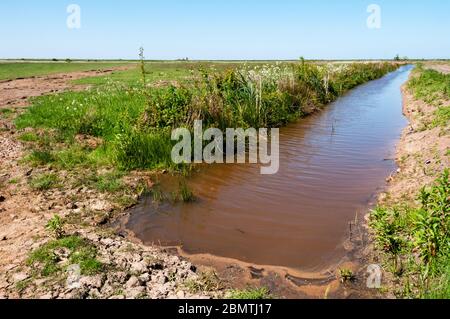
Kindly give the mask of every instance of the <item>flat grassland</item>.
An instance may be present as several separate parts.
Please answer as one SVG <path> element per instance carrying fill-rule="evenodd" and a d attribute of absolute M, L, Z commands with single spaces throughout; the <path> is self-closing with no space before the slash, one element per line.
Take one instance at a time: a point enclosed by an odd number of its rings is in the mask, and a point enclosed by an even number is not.
<path fill-rule="evenodd" d="M 61 73 L 84 71 L 102 70 L 126 65 L 130 63 L 118 62 L 43 62 L 0 62 L 0 81 L 7 80 L 12 80 L 22 78 L 26 78 L 38 76 L 42 76 Z"/>

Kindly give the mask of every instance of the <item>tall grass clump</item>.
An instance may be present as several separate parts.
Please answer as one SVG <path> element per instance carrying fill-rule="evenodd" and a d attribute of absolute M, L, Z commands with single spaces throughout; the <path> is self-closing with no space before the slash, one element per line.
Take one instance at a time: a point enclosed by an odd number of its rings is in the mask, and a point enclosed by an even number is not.
<path fill-rule="evenodd" d="M 392 257 L 393 263 L 393 271 L 404 284 L 405 291 L 397 292 L 403 296 L 429 298 L 436 296 L 441 296 L 445 292 L 450 292 L 449 270 L 450 256 L 450 190 L 449 173 L 447 169 L 432 187 L 422 189 L 419 198 L 421 205 L 417 208 L 405 206 L 390 208 L 377 208 L 371 215 L 371 226 L 375 231 L 375 239 L 379 247 Z M 445 298 L 450 298 L 450 294 L 446 294 Z"/>
<path fill-rule="evenodd" d="M 156 131 L 154 133 L 134 131 L 126 134 L 117 135 L 115 143 L 115 161 L 120 169 L 129 170 L 155 168 L 169 168 L 174 166 L 174 165 L 171 159 L 171 153 L 173 145 L 169 133 Z"/>
<path fill-rule="evenodd" d="M 396 66 L 387 63 L 336 65 L 319 65 L 312 63 L 302 62 L 290 65 L 281 65 L 257 67 L 252 69 L 230 70 L 224 73 L 202 76 L 205 80 L 203 94 L 200 94 L 204 106 L 202 113 L 206 120 L 220 126 L 229 125 L 226 127 L 279 127 L 310 113 L 335 99 L 347 90 L 366 81 L 378 78 L 390 71 L 395 70 Z M 350 83 L 348 78 L 354 79 Z"/>

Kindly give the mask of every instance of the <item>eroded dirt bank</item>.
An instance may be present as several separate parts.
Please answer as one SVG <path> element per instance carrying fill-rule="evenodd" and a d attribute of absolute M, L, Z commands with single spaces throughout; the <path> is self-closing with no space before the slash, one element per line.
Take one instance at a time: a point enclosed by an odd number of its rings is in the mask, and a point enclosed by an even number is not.
<path fill-rule="evenodd" d="M 396 173 L 388 178 L 388 187 L 378 198 L 378 204 L 383 207 L 395 207 L 399 206 L 420 207 L 419 195 L 422 188 L 434 185 L 435 181 L 450 165 L 449 151 L 450 147 L 450 133 L 449 122 L 436 124 L 436 115 L 439 108 L 450 106 L 450 99 L 440 95 L 435 97 L 432 102 L 428 103 L 415 96 L 412 89 L 407 86 L 413 79 L 420 76 L 422 72 L 413 72 L 410 77 L 409 82 L 402 87 L 403 99 L 403 111 L 409 122 L 408 127 L 404 130 L 400 141 L 397 146 L 396 161 L 399 168 Z M 400 258 L 394 262 L 396 269 L 388 271 L 389 265 L 394 257 L 385 255 L 380 249 L 374 249 L 373 238 L 367 248 L 367 254 L 369 262 L 384 265 L 383 282 L 383 290 L 388 292 L 387 297 L 395 298 L 403 296 L 403 291 L 410 288 L 405 286 L 405 280 L 409 285 L 409 281 L 414 282 L 413 278 L 405 279 L 400 278 L 405 266 Z M 450 67 L 449 63 L 428 62 L 423 65 L 423 70 L 431 69 L 446 74 L 450 73 Z M 373 230 L 369 229 L 368 234 L 372 235 Z"/>

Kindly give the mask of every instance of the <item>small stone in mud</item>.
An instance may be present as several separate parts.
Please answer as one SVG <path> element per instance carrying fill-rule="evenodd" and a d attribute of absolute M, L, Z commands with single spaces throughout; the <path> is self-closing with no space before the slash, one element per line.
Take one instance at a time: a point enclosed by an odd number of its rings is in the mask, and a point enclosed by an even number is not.
<path fill-rule="evenodd" d="M 126 282 L 125 287 L 129 288 L 133 288 L 138 287 L 140 283 L 139 284 L 139 279 L 137 277 L 133 276 Z"/>
<path fill-rule="evenodd" d="M 430 165 L 432 163 L 431 160 L 427 160 L 425 163 L 426 165 Z"/>
<path fill-rule="evenodd" d="M 1 239 L 1 241 L 6 241 L 7 239 L 6 235 L 5 237 L 4 235 Z"/>
<path fill-rule="evenodd" d="M 138 277 L 140 283 L 145 285 L 145 284 L 151 280 L 150 274 L 149 273 L 145 273 L 141 275 L 140 274 L 139 279 Z"/>
<path fill-rule="evenodd" d="M 0 203 L 5 201 L 6 199 L 6 197 L 2 195 L 0 195 Z"/>
<path fill-rule="evenodd" d="M 131 264 L 130 270 L 134 273 L 136 273 L 140 274 L 145 273 L 148 269 L 147 264 L 144 262 L 138 262 Z"/>

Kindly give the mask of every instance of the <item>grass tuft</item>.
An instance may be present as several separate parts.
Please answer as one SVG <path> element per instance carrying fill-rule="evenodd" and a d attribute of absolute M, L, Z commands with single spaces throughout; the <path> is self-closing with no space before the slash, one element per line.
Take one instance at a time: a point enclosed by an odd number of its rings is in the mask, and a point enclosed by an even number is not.
<path fill-rule="evenodd" d="M 31 187 L 35 190 L 42 191 L 50 189 L 56 187 L 59 180 L 57 175 L 55 174 L 41 174 L 31 179 L 29 183 Z"/>
<path fill-rule="evenodd" d="M 250 288 L 242 290 L 232 290 L 228 292 L 227 297 L 229 299 L 251 300 L 264 300 L 273 299 L 273 298 L 268 289 L 263 287 L 264 288 Z"/>
<path fill-rule="evenodd" d="M 207 271 L 201 272 L 198 278 L 189 280 L 185 282 L 186 288 L 192 293 L 196 293 L 216 291 L 222 289 L 222 284 L 219 278 L 215 272 L 211 270 Z"/>
<path fill-rule="evenodd" d="M 406 290 L 401 293 L 403 297 L 430 297 L 436 294 L 438 290 L 443 292 L 450 291 L 449 282 L 448 263 L 450 259 L 450 190 L 449 173 L 447 169 L 432 187 L 422 189 L 419 198 L 421 205 L 417 207 L 402 206 L 391 208 L 379 207 L 372 212 L 370 224 L 375 233 L 375 237 L 378 247 L 384 250 L 391 257 L 393 265 L 393 271 L 405 284 Z M 400 266 L 405 269 L 399 271 Z M 450 299 L 450 294 L 445 296 Z"/>
<path fill-rule="evenodd" d="M 79 264 L 83 275 L 91 275 L 96 274 L 102 271 L 103 265 L 96 259 L 97 251 L 95 247 L 80 237 L 76 236 L 71 236 L 51 241 L 48 243 L 32 252 L 27 260 L 27 264 L 35 268 L 42 276 L 47 277 L 64 270 L 64 266 L 61 265 L 61 258 L 66 258 L 65 262 L 65 266 L 68 266 L 72 264 Z M 67 257 L 62 257 L 58 255 L 58 250 L 62 249 L 67 250 Z"/>

